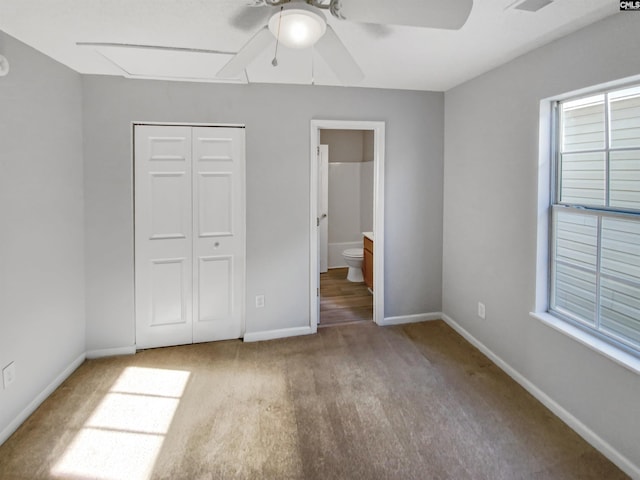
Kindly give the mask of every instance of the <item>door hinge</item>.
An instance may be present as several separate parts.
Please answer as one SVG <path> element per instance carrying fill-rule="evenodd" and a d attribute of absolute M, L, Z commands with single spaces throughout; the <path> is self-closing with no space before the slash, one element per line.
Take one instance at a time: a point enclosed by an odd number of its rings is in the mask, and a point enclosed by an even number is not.
<path fill-rule="evenodd" d="M 320 219 L 321 218 L 317 217 L 317 227 L 319 227 L 320 223 Z"/>
<path fill-rule="evenodd" d="M 317 148 L 317 155 L 320 155 L 320 149 L 318 145 Z"/>
<path fill-rule="evenodd" d="M 317 294 L 318 298 L 320 296 L 320 292 L 318 287 L 317 289 Z"/>

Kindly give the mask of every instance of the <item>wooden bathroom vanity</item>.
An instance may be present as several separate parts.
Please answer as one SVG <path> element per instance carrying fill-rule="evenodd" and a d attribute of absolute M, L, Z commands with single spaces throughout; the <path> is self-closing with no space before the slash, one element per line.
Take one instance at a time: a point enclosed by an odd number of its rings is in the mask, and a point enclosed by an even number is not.
<path fill-rule="evenodd" d="M 373 291 L 373 232 L 363 232 L 364 237 L 363 242 L 363 268 L 362 266 L 364 281 L 369 290 Z"/>

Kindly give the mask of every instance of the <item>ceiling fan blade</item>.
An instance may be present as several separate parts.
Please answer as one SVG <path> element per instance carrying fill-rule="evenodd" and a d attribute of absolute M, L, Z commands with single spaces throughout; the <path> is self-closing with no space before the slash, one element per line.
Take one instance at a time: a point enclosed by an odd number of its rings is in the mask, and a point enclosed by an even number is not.
<path fill-rule="evenodd" d="M 356 84 L 364 78 L 364 74 L 345 46 L 331 27 L 327 25 L 326 32 L 316 44 L 314 48 L 323 58 L 344 85 L 351 85 Z"/>
<path fill-rule="evenodd" d="M 339 0 L 333 7 L 332 13 L 340 18 L 356 22 L 423 27 L 445 29 L 459 29 L 463 26 L 470 14 L 473 4 L 473 0 L 397 0 L 393 1 L 385 0 Z"/>
<path fill-rule="evenodd" d="M 243 70 L 261 53 L 271 45 L 275 43 L 275 39 L 269 30 L 267 26 L 265 26 L 257 32 L 225 66 L 215 75 L 220 78 L 235 78 L 242 74 Z"/>
<path fill-rule="evenodd" d="M 272 13 L 270 9 L 253 6 L 245 6 L 240 9 L 231 17 L 230 22 L 233 27 L 243 31 L 254 31 L 260 25 L 264 25 L 269 17 Z"/>
<path fill-rule="evenodd" d="M 387 25 L 370 23 L 363 23 L 358 25 L 367 32 L 367 33 L 375 38 L 384 38 L 389 36 L 393 32 L 392 27 Z"/>

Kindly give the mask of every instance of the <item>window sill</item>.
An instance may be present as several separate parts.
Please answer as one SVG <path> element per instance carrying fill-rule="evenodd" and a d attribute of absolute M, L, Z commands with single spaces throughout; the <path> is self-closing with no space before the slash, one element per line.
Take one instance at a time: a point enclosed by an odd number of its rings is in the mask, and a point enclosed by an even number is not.
<path fill-rule="evenodd" d="M 640 359 L 619 349 L 612 345 L 548 313 L 544 312 L 531 312 L 530 316 L 538 320 L 552 328 L 572 338 L 578 342 L 602 355 L 620 365 L 637 374 L 640 374 Z"/>

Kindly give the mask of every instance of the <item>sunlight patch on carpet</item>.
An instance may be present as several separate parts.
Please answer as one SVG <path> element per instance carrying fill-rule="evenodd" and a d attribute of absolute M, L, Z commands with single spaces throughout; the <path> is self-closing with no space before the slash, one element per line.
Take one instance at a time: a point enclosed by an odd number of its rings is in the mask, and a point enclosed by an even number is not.
<path fill-rule="evenodd" d="M 145 480 L 151 477 L 154 465 L 179 404 L 190 375 L 188 371 L 158 369 L 154 368 L 128 367 L 123 372 L 75 437 L 61 458 L 50 471 L 53 476 L 80 479 L 119 480 Z"/>

